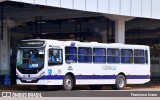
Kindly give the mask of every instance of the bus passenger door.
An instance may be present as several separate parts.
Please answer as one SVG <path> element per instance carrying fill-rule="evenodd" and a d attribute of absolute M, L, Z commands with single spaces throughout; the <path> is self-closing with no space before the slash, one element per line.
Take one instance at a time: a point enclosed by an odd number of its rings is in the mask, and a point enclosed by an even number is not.
<path fill-rule="evenodd" d="M 59 85 L 59 82 L 54 82 L 60 80 L 61 77 L 60 77 L 62 73 L 61 74 L 62 70 L 61 72 L 62 68 L 63 60 L 62 49 L 58 48 L 50 48 L 48 51 L 48 58 L 47 56 L 48 60 L 48 84 L 53 85 Z"/>

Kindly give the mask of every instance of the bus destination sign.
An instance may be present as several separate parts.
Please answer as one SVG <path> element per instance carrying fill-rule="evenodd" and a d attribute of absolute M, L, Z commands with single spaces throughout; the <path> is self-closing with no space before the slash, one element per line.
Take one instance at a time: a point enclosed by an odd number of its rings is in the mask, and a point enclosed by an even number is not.
<path fill-rule="evenodd" d="M 45 42 L 43 41 L 21 41 L 19 45 L 19 47 L 42 47 L 43 46 Z"/>

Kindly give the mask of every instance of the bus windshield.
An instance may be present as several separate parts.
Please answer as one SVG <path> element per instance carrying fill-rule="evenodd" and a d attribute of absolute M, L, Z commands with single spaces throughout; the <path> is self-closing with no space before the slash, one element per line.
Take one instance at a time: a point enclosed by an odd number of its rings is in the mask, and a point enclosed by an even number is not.
<path fill-rule="evenodd" d="M 44 49 L 19 49 L 17 55 L 17 64 L 16 62 L 17 66 L 17 67 L 22 68 L 26 68 L 33 69 L 42 67 L 44 64 Z"/>

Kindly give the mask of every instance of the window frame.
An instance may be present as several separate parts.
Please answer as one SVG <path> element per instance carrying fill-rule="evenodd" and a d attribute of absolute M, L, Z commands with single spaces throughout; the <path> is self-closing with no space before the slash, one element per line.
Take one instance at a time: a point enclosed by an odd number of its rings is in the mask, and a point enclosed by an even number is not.
<path fill-rule="evenodd" d="M 121 64 L 134 64 L 134 55 L 133 54 L 134 54 L 134 50 L 129 48 L 121 48 L 121 51 L 120 54 L 121 54 Z M 123 52 L 123 50 L 130 50 L 131 51 L 131 55 L 127 55 L 127 56 L 124 55 L 123 54 L 122 52 Z M 126 63 L 126 62 L 122 62 L 123 61 L 122 58 L 125 58 L 126 57 L 126 58 L 129 58 L 129 63 Z M 124 54 L 126 54 L 125 52 Z M 131 59 L 130 59 L 131 58 Z M 130 61 L 131 60 L 131 61 Z"/>
<path fill-rule="evenodd" d="M 107 53 L 106 48 L 95 48 L 97 47 L 93 48 L 93 53 L 92 51 L 93 56 L 93 63 L 101 63 L 99 64 L 103 63 L 106 63 L 107 62 L 106 53 Z M 96 55 L 94 50 L 96 49 L 104 49 L 105 51 L 105 55 Z M 95 62 L 95 58 L 94 57 L 105 57 L 105 62 Z"/>
<path fill-rule="evenodd" d="M 50 48 L 46 51 L 48 51 L 48 56 L 47 54 L 48 62 L 47 60 L 48 64 L 49 67 L 57 65 L 62 65 L 63 64 L 63 49 L 59 48 Z M 61 50 L 62 55 L 61 53 L 61 59 L 62 61 L 59 63 L 57 63 L 49 62 L 49 51 L 52 50 Z"/>
<path fill-rule="evenodd" d="M 78 59 L 78 61 L 77 59 L 78 63 L 92 63 L 93 61 L 93 49 L 90 47 L 78 47 L 78 53 L 77 51 L 78 55 L 77 53 Z M 85 48 L 91 49 L 91 54 L 89 55 L 85 55 L 79 54 L 79 52 L 80 48 L 84 48 L 87 49 Z M 80 56 L 88 57 L 86 56 L 90 57 L 89 56 L 91 57 L 91 61 L 89 62 L 80 62 L 79 60 Z"/>
<path fill-rule="evenodd" d="M 64 50 L 65 54 L 65 61 L 67 64 L 68 62 L 66 58 L 68 58 L 66 56 L 71 56 L 69 55 L 74 56 L 76 57 L 76 61 L 71 61 L 73 62 L 69 61 L 69 62 L 73 63 L 77 63 L 78 61 L 78 51 L 77 47 L 67 46 L 65 46 L 65 52 Z M 70 54 L 66 53 L 66 48 L 75 48 L 76 50 L 76 54 Z"/>
<path fill-rule="evenodd" d="M 107 54 L 106 55 L 107 63 L 112 64 L 112 63 L 115 64 L 120 64 L 121 60 L 121 54 L 119 53 L 121 53 L 119 48 L 107 48 L 107 53 L 106 51 Z M 117 62 L 115 61 L 117 60 L 115 60 L 111 62 L 110 63 L 108 57 L 113 57 L 113 59 L 116 59 L 117 56 L 119 61 Z M 116 50 L 111 52 L 115 52 L 115 53 L 112 53 L 112 55 L 109 55 L 108 51 L 110 50 L 108 49 L 114 50 Z M 117 51 L 118 49 L 118 55 L 114 54 L 117 53 L 115 51 Z"/>
<path fill-rule="evenodd" d="M 134 64 L 145 64 L 146 63 L 145 58 L 145 50 L 143 49 L 134 49 L 134 58 Z M 143 60 L 144 63 L 139 62 L 135 62 L 136 61 L 138 60 L 135 60 L 135 59 L 140 58 L 138 59 L 142 58 L 143 56 L 144 62 Z M 137 53 L 137 51 L 141 52 L 139 51 L 143 51 L 143 55 L 139 54 L 141 53 L 138 54 L 138 52 L 135 56 L 135 50 Z"/>

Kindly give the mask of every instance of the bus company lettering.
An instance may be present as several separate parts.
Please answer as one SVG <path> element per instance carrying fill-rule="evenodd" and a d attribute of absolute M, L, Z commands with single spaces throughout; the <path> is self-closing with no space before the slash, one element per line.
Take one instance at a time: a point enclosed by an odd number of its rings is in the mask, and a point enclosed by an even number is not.
<path fill-rule="evenodd" d="M 107 65 L 109 66 L 105 65 L 103 67 L 104 70 L 116 70 L 116 67 L 115 66 L 111 66 Z"/>

